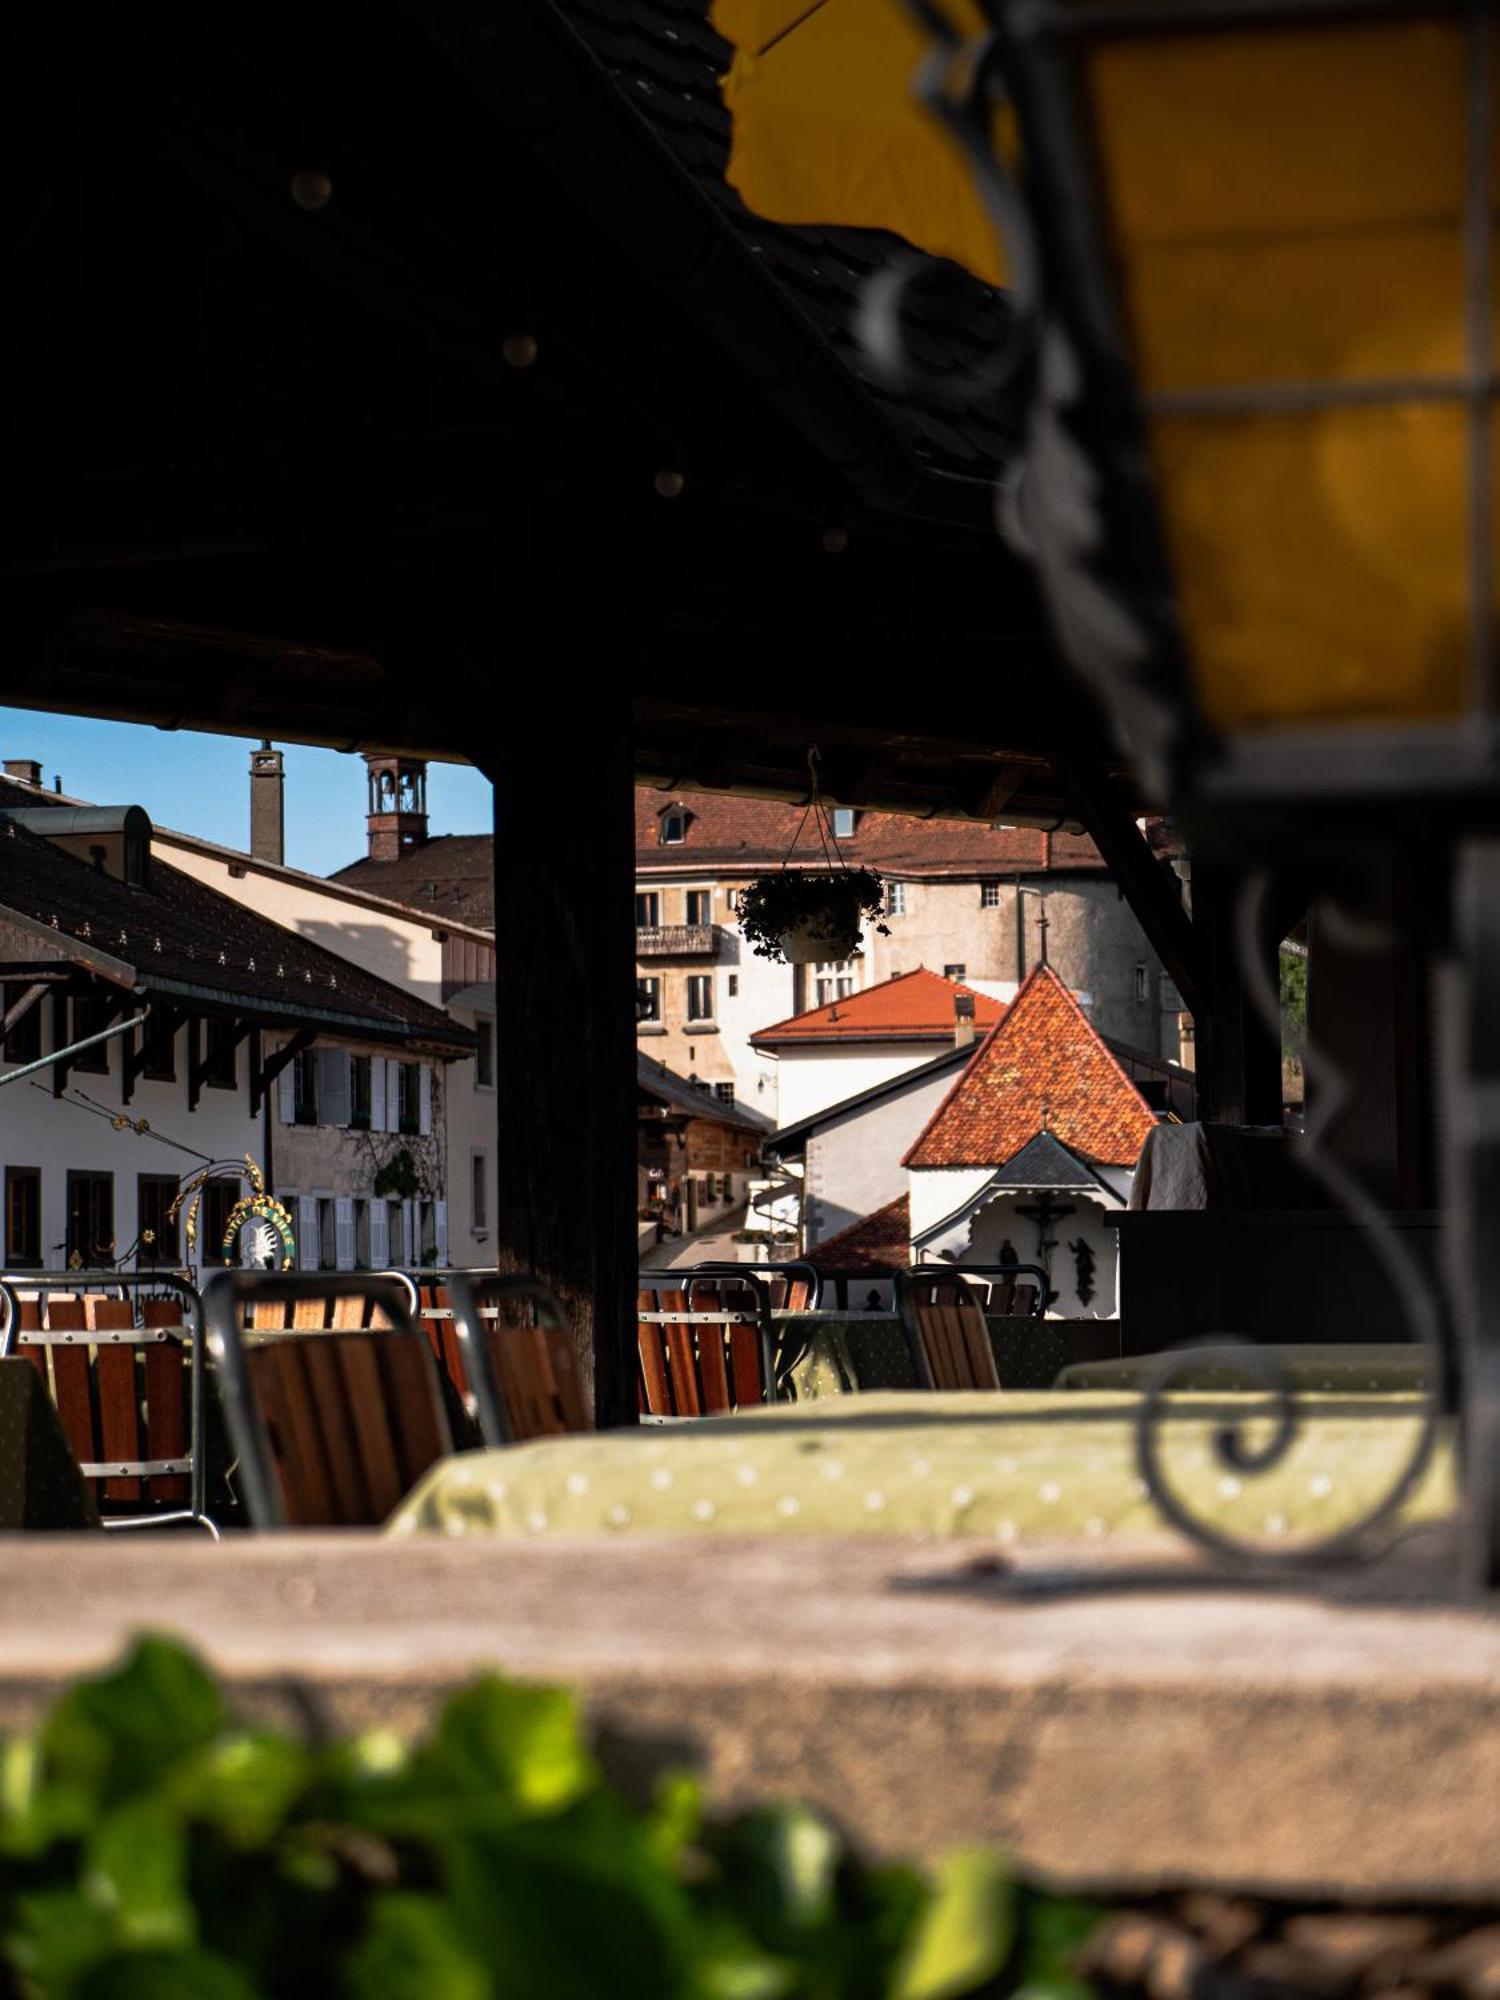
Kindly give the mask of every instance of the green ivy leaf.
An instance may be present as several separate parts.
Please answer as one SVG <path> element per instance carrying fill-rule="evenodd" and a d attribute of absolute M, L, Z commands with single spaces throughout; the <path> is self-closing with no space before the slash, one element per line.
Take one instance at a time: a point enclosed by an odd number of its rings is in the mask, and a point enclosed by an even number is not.
<path fill-rule="evenodd" d="M 194 1656 L 171 1640 L 148 1636 L 139 1640 L 121 1667 L 105 1676 L 78 1684 L 61 1698 L 43 1727 L 41 1745 L 48 1784 L 77 1798 L 104 1805 L 160 1786 L 174 1767 L 207 1745 L 224 1726 L 224 1709 L 217 1687 Z"/>
<path fill-rule="evenodd" d="M 674 2000 L 685 1993 L 695 1948 L 691 1909 L 679 1887 L 651 1853 L 636 1824 L 619 1809 L 594 1811 L 592 1800 L 581 1811 L 458 1835 L 448 1843 L 443 1872 L 452 1907 L 470 1949 L 489 1968 L 496 1992 L 511 2000 Z"/>
<path fill-rule="evenodd" d="M 74 2000 L 262 2000 L 250 1979 L 229 1960 L 215 1953 L 193 1950 L 173 1953 L 135 1951 L 119 1954 L 90 1969 L 75 1990 Z"/>
<path fill-rule="evenodd" d="M 980 1851 L 958 1851 L 948 1858 L 940 1872 L 935 1892 L 920 1918 L 892 1988 L 892 2000 L 960 2000 L 998 1977 L 1011 1955 L 1016 1935 L 1016 1894 L 1011 1872 L 1002 1857 Z"/>
<path fill-rule="evenodd" d="M 727 1896 L 754 1936 L 774 1952 L 802 1951 L 812 1935 L 831 1926 L 836 1918 L 835 1880 L 843 1845 L 825 1822 L 799 1806 L 769 1806 L 746 1813 L 719 1839 L 718 1850 Z"/>
<path fill-rule="evenodd" d="M 490 2000 L 492 1985 L 487 1971 L 469 1951 L 450 1909 L 439 1897 L 394 1892 L 375 1901 L 366 1930 L 347 1960 L 343 1983 L 352 2000 Z"/>
<path fill-rule="evenodd" d="M 455 1824 L 489 1824 L 561 1811 L 598 1784 L 598 1773 L 581 1740 L 573 1698 L 565 1691 L 514 1684 L 490 1676 L 449 1699 L 432 1737 L 389 1777 L 374 1776 L 353 1787 L 349 1807 L 362 1823 L 382 1832 L 438 1839 Z"/>
<path fill-rule="evenodd" d="M 197 1942 L 196 1916 L 187 1892 L 187 1844 L 184 1823 L 165 1801 L 143 1800 L 129 1803 L 108 1814 L 91 1829 L 86 1845 L 82 1886 L 91 1903 L 108 1915 L 116 1942 L 129 1947 L 162 1950 L 182 1949 Z"/>
<path fill-rule="evenodd" d="M 197 1824 L 217 1829 L 231 1846 L 246 1850 L 263 1846 L 271 1839 L 309 1783 L 314 1763 L 305 1746 L 270 1732 L 239 1732 L 214 1742 L 176 1771 L 170 1792 L 179 1809 Z"/>
<path fill-rule="evenodd" d="M 71 1994 L 78 1979 L 90 1966 L 107 1958 L 115 1950 L 115 1938 L 109 1916 L 93 1904 L 75 1886 L 41 1891 L 16 1898 L 8 1931 L 0 1941 L 0 1965 L 10 1963 L 26 1977 L 34 1991 L 49 1997 Z"/>

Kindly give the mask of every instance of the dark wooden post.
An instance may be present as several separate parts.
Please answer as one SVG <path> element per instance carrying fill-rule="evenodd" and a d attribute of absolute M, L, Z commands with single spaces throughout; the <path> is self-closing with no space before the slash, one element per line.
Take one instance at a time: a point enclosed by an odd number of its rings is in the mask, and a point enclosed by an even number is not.
<path fill-rule="evenodd" d="M 1195 1014 L 1198 1115 L 1205 1122 L 1279 1126 L 1283 1116 L 1280 1036 L 1255 1006 L 1245 981 L 1239 920 L 1239 878 L 1235 872 L 1195 856 L 1192 867 L 1192 922 L 1204 974 L 1205 1004 Z M 1253 941 L 1274 991 L 1279 977 L 1279 938 L 1270 919 L 1265 934 Z"/>
<path fill-rule="evenodd" d="M 637 1243 L 633 892 L 634 860 L 632 727 L 629 692 L 609 693 L 606 655 L 587 688 L 572 670 L 538 663 L 534 679 L 555 682 L 524 703 L 495 709 L 495 747 L 474 757 L 494 783 L 496 976 L 497 1268 L 533 1272 L 556 1291 L 570 1316 L 598 1425 L 622 1425 L 637 1420 L 634 1305 Z"/>

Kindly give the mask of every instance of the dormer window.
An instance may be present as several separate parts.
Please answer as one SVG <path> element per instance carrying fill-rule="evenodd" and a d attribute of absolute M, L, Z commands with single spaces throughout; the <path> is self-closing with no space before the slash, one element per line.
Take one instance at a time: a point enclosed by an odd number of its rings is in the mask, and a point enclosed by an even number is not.
<path fill-rule="evenodd" d="M 674 807 L 664 811 L 659 817 L 659 834 L 660 844 L 667 845 L 683 844 L 686 837 L 688 816 L 684 808 Z"/>
<path fill-rule="evenodd" d="M 849 839 L 854 836 L 856 823 L 856 814 L 854 809 L 837 807 L 832 810 L 831 816 L 833 833 L 836 839 Z"/>

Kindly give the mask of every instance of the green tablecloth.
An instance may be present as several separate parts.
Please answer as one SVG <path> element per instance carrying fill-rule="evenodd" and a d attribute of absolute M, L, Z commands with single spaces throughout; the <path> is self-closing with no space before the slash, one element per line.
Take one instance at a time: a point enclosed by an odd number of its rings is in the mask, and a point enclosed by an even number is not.
<path fill-rule="evenodd" d="M 886 1312 L 811 1313 L 775 1312 L 778 1379 L 800 1401 L 813 1401 L 855 1391 L 916 1389 L 916 1372 L 899 1316 Z M 1006 1389 L 1049 1389 L 1079 1349 L 1072 1342 L 1072 1321 L 995 1315 L 987 1321 L 1000 1380 Z"/>
<path fill-rule="evenodd" d="M 1302 1344 L 1249 1350 L 1267 1357 L 1297 1392 L 1382 1395 L 1426 1390 L 1431 1360 L 1424 1348 L 1408 1344 Z M 1057 1378 L 1056 1387 L 1073 1390 L 1135 1390 L 1143 1385 L 1165 1358 L 1162 1354 L 1069 1365 Z M 1191 1353 L 1191 1367 L 1177 1379 L 1177 1387 L 1186 1390 L 1242 1389 L 1251 1386 L 1242 1348 L 1206 1346 Z"/>
<path fill-rule="evenodd" d="M 931 1538 L 978 1535 L 1004 1543 L 1074 1534 L 1091 1537 L 1153 1530 L 1161 1524 L 1136 1475 L 1132 1429 L 1138 1398 L 1072 1390 L 1048 1393 L 872 1394 L 463 1455 L 435 1467 L 388 1524 L 391 1532 L 523 1537 L 562 1533 L 879 1533 Z M 1332 1530 L 1357 1515 L 1383 1489 L 1411 1446 L 1420 1408 L 1417 1397 L 1320 1399 L 1310 1405 L 1307 1431 L 1279 1470 L 1261 1477 L 1227 1472 L 1210 1453 L 1214 1423 L 1257 1406 L 1255 1399 L 1220 1395 L 1180 1398 L 1173 1403 L 1167 1459 L 1173 1482 L 1226 1529 L 1279 1542 Z M 1429 1518 L 1452 1508 L 1451 1466 L 1445 1450 L 1417 1494 L 1412 1515 Z"/>
<path fill-rule="evenodd" d="M 58 1413 L 35 1366 L 26 1358 L 0 1359 L 0 1530 L 53 1530 L 99 1526 L 93 1499 L 69 1448 Z"/>

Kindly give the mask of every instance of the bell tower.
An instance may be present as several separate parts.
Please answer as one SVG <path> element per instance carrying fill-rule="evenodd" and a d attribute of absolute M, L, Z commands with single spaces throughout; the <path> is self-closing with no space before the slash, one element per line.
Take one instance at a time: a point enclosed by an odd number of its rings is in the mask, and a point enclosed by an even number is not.
<path fill-rule="evenodd" d="M 388 862 L 425 843 L 428 837 L 426 790 L 427 770 L 426 760 L 366 752 L 369 794 L 367 819 L 369 859 Z"/>

